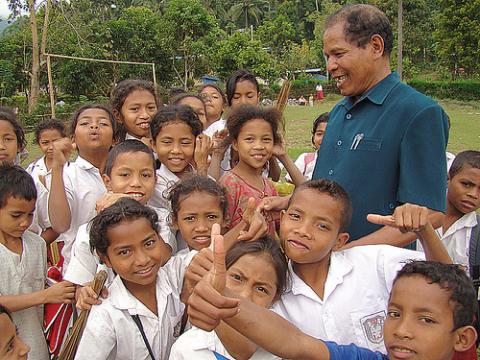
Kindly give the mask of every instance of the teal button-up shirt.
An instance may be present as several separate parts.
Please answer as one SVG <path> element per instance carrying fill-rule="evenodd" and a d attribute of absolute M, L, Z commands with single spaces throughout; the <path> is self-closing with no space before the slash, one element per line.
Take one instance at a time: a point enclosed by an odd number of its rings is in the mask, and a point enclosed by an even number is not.
<path fill-rule="evenodd" d="M 446 147 L 448 140 L 448 121 L 446 113 L 436 102 L 400 81 L 399 76 L 393 72 L 354 102 L 353 98 L 347 97 L 338 103 L 331 112 L 325 136 L 323 140 L 312 179 L 326 178 L 338 182 L 350 195 L 353 206 L 353 217 L 349 230 L 351 239 L 355 240 L 376 230 L 380 227 L 366 221 L 367 214 L 372 213 L 385 215 L 392 214 L 394 209 L 401 204 L 407 202 L 422 205 L 434 210 L 444 211 L 446 204 L 447 171 L 446 166 Z"/>

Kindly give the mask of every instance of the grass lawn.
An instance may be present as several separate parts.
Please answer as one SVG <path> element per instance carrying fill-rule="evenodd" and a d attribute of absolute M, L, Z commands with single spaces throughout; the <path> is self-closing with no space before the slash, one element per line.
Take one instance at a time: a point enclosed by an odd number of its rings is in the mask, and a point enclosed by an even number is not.
<path fill-rule="evenodd" d="M 455 153 L 465 150 L 480 150 L 480 102 L 473 102 L 463 103 L 456 101 L 441 101 L 440 103 L 450 117 L 451 122 L 451 126 L 448 147 L 448 151 Z M 321 113 L 331 110 L 336 103 L 342 98 L 339 97 L 328 97 L 325 101 L 312 107 L 294 106 L 288 106 L 285 111 L 286 125 L 286 135 L 288 151 L 291 157 L 295 159 L 300 153 L 312 151 L 311 142 L 311 127 L 314 119 Z"/>
<path fill-rule="evenodd" d="M 480 150 L 480 102 L 473 102 L 463 103 L 456 101 L 440 101 L 442 105 L 451 119 L 451 127 L 448 148 L 450 152 L 457 153 L 466 149 Z M 327 96 L 326 100 L 312 107 L 296 106 L 287 106 L 285 111 L 286 125 L 286 136 L 288 151 L 294 161 L 300 153 L 312 151 L 311 142 L 311 126 L 316 116 L 324 112 L 331 110 L 336 103 L 342 98 L 338 96 Z M 41 153 L 37 146 L 33 145 L 33 133 L 27 134 L 29 156 L 23 164 L 25 167 L 30 162 L 40 157 Z"/>

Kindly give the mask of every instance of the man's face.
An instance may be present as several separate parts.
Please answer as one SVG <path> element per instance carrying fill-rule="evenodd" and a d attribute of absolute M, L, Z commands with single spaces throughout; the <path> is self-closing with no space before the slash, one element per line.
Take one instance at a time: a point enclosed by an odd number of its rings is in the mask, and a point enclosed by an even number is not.
<path fill-rule="evenodd" d="M 400 278 L 394 285 L 388 307 L 388 314 L 384 324 L 384 335 L 385 343 L 390 359 L 446 360 L 451 358 L 455 346 L 456 334 L 460 329 L 454 331 L 453 312 L 453 306 L 450 302 L 450 293 L 442 288 L 437 284 L 431 284 L 422 276 L 417 275 Z"/>
<path fill-rule="evenodd" d="M 349 42 L 346 38 L 344 30 L 344 22 L 340 22 L 331 26 L 325 30 L 323 41 L 324 41 L 324 53 L 327 58 L 327 69 L 330 73 L 342 95 L 347 96 L 360 96 L 377 83 L 374 52 L 371 43 L 367 43 L 364 48 L 359 47 L 355 44 Z"/>

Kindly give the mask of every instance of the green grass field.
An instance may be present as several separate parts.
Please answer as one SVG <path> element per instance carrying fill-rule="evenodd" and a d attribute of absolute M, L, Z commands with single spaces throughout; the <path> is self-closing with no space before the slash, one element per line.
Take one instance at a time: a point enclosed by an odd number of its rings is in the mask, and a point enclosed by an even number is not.
<path fill-rule="evenodd" d="M 448 148 L 450 152 L 457 153 L 466 149 L 480 150 L 480 102 L 473 102 L 463 103 L 455 101 L 442 101 L 440 102 L 450 117 L 451 121 L 451 127 Z M 323 102 L 312 107 L 296 106 L 287 106 L 285 111 L 286 125 L 286 137 L 288 152 L 294 161 L 298 155 L 303 152 L 312 151 L 311 142 L 311 127 L 314 119 L 323 112 L 330 111 L 333 107 L 341 98 L 338 96 L 329 96 Z M 31 132 L 28 136 L 28 147 L 29 155 L 23 164 L 26 166 L 30 162 L 40 157 L 41 154 L 37 146 L 33 145 L 33 135 Z"/>

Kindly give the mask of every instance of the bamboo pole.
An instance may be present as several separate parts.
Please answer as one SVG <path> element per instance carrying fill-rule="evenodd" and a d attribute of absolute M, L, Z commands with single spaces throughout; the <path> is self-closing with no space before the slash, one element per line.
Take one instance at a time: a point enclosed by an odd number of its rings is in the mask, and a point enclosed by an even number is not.
<path fill-rule="evenodd" d="M 63 55 L 53 54 L 46 53 L 45 56 L 49 56 L 55 58 L 59 58 L 75 60 L 89 61 L 93 62 L 114 63 L 120 64 L 141 65 L 150 65 L 151 67 L 155 63 L 143 62 L 123 61 L 117 60 L 99 59 L 80 57 Z"/>
<path fill-rule="evenodd" d="M 156 95 L 158 96 L 157 86 L 156 71 L 155 67 L 155 63 L 152 63 L 152 68 L 153 82 Z"/>
<path fill-rule="evenodd" d="M 49 90 L 50 100 L 51 112 L 52 118 L 56 118 L 55 108 L 55 104 L 54 91 L 52 73 L 51 68 L 51 64 L 50 55 L 46 54 L 47 60 L 47 66 L 48 80 Z"/>

